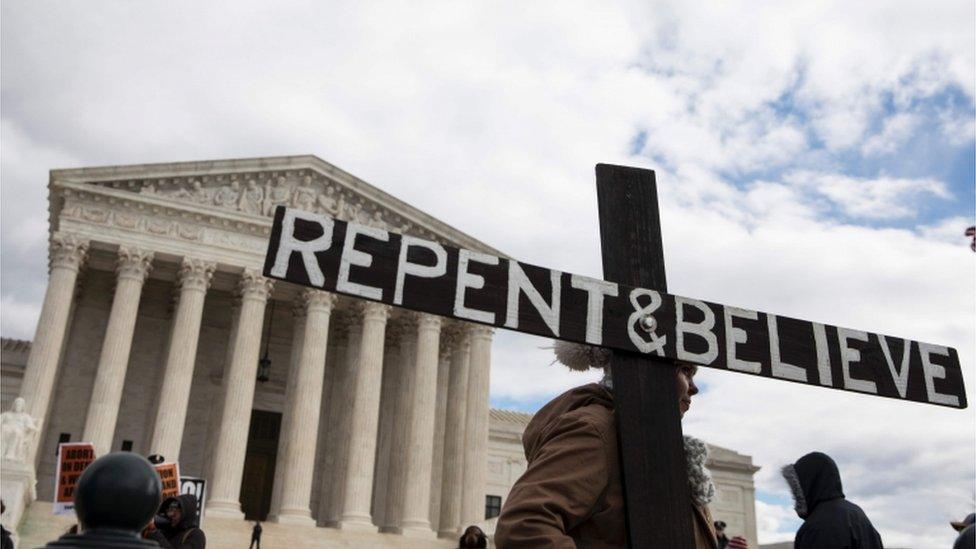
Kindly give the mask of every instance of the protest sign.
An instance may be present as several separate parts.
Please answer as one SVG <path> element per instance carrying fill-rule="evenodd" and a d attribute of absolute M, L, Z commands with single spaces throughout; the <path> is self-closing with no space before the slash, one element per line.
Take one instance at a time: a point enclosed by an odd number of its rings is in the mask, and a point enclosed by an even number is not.
<path fill-rule="evenodd" d="M 192 495 L 196 497 L 197 501 L 197 524 L 202 527 L 203 521 L 206 490 L 206 479 L 184 476 L 180 478 L 180 493 Z"/>
<path fill-rule="evenodd" d="M 55 494 L 53 508 L 53 514 L 58 515 L 72 514 L 74 508 L 74 491 L 78 480 L 84 471 L 95 459 L 95 452 L 93 444 L 88 442 L 59 443 L 55 483 Z"/>
<path fill-rule="evenodd" d="M 172 463 L 161 463 L 154 466 L 162 482 L 162 500 L 180 495 L 181 489 L 178 464 L 174 462 Z"/>
<path fill-rule="evenodd" d="M 279 206 L 276 212 L 264 268 L 264 276 L 442 316 L 633 353 L 693 363 L 706 367 L 859 393 L 958 408 L 968 406 L 958 354 L 954 348 L 698 300 L 661 291 L 567 273 L 389 231 Z"/>

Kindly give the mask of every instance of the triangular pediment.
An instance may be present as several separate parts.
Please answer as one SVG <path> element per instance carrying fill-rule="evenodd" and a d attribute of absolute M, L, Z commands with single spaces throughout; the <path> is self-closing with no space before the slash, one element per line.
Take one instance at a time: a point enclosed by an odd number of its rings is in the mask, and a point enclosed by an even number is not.
<path fill-rule="evenodd" d="M 272 217 L 277 206 L 282 205 L 405 234 L 423 237 L 462 247 L 503 255 L 490 247 L 361 180 L 313 156 L 301 156 L 219 161 L 140 165 L 52 171 L 52 180 L 68 180 L 173 202 L 191 204 L 196 208 L 212 209 L 261 218 Z"/>

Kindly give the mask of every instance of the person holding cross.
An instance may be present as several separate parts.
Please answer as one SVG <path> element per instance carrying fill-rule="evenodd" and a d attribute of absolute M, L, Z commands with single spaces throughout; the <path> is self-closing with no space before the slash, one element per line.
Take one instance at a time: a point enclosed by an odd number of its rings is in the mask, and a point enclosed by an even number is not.
<path fill-rule="evenodd" d="M 559 341 L 554 345 L 557 361 L 577 371 L 592 367 L 603 368 L 605 373 L 602 381 L 575 388 L 557 397 L 536 413 L 524 432 L 523 443 L 528 463 L 527 469 L 513 487 L 499 517 L 495 533 L 495 542 L 500 549 L 535 548 L 626 547 L 628 539 L 613 400 L 614 396 L 609 367 L 610 350 Z M 717 538 L 707 505 L 714 495 L 714 488 L 704 464 L 707 453 L 704 442 L 685 436 L 685 443 L 692 500 L 684 504 L 693 516 L 696 548 L 717 549 Z M 680 364 L 676 371 L 677 401 L 682 416 L 690 409 L 692 398 L 699 391 L 693 380 L 698 367 L 690 364 Z"/>

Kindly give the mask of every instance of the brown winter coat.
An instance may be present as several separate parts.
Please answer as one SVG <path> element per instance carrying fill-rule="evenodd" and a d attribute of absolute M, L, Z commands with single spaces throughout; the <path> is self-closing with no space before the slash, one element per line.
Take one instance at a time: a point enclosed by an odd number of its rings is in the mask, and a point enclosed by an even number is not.
<path fill-rule="evenodd" d="M 554 399 L 537 413 L 524 432 L 523 443 L 528 464 L 526 471 L 513 487 L 499 517 L 495 533 L 495 542 L 499 549 L 533 548 L 605 548 L 626 546 L 627 537 L 618 445 L 611 393 L 601 385 L 589 384 L 571 390 Z M 709 511 L 688 501 L 686 505 L 694 517 L 696 545 L 698 549 L 718 549 Z"/>

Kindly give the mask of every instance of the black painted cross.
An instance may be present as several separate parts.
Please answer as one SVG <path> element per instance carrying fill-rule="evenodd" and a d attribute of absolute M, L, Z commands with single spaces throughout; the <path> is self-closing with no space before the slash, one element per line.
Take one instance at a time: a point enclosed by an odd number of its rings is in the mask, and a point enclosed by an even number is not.
<path fill-rule="evenodd" d="M 682 548 L 694 547 L 690 506 L 674 503 L 690 501 L 675 384 L 674 361 L 849 391 L 958 408 L 967 406 L 958 354 L 953 348 L 795 319 L 667 294 L 654 172 L 621 166 L 597 165 L 597 179 L 604 280 L 565 273 L 504 258 L 279 206 L 276 212 L 263 274 L 269 277 L 442 316 L 614 349 L 612 367 L 631 547 Z"/>

